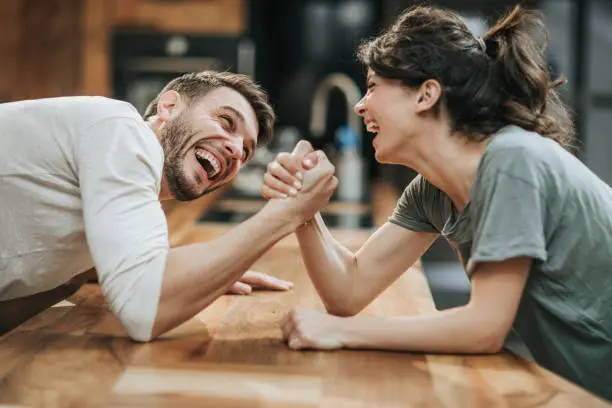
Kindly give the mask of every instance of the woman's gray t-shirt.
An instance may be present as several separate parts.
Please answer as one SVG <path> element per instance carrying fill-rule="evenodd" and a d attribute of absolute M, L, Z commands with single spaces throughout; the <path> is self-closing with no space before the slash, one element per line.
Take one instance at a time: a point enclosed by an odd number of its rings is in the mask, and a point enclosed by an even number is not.
<path fill-rule="evenodd" d="M 493 136 L 482 157 L 466 208 L 459 213 L 447 195 L 420 176 L 416 177 L 406 189 L 389 221 L 411 230 L 441 233 L 455 249 L 469 277 L 478 262 L 497 261 L 527 256 L 534 260 L 513 328 L 521 337 L 538 363 L 600 395 L 612 400 L 612 189 L 587 168 L 583 163 L 552 140 L 515 126 L 507 126 Z"/>

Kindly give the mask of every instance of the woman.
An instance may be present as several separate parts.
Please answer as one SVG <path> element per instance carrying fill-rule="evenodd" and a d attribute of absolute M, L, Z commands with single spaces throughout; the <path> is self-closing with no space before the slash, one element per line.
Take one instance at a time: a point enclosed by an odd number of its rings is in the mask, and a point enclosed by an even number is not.
<path fill-rule="evenodd" d="M 534 27 L 544 28 L 537 15 L 517 8 L 493 26 L 482 39 L 474 37 L 456 13 L 437 8 L 417 7 L 404 12 L 386 32 L 361 46 L 358 57 L 368 68 L 368 92 L 355 108 L 370 132 L 377 134 L 373 141 L 377 162 L 406 165 L 419 173 L 403 193 L 391 218 L 354 254 L 334 241 L 319 216 L 296 231 L 308 272 L 330 315 L 308 310 L 295 310 L 281 325 L 290 347 L 297 349 L 367 348 L 441 353 L 498 353 L 513 326 L 540 364 L 612 400 L 612 232 L 612 190 L 567 150 L 574 134 L 569 114 L 554 88 L 561 82 L 553 82 L 542 51 L 529 34 Z M 408 269 L 441 234 L 456 251 L 471 281 L 471 298 L 467 305 L 423 316 L 386 318 L 354 316 Z M 302 154 L 281 155 L 266 174 L 263 193 L 268 199 L 295 195 L 303 171 Z"/>

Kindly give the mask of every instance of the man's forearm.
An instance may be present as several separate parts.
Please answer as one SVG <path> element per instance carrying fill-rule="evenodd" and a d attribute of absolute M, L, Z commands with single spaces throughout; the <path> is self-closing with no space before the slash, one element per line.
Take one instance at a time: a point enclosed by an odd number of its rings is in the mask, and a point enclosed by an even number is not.
<path fill-rule="evenodd" d="M 351 293 L 351 287 L 354 281 L 351 277 L 357 267 L 355 255 L 349 250 L 337 243 L 323 222 L 321 215 L 317 213 L 311 222 L 297 229 L 296 233 L 306 268 L 315 287 L 327 309 L 331 313 L 341 315 L 349 314 L 348 311 L 343 312 L 343 298 Z"/>
<path fill-rule="evenodd" d="M 465 353 L 470 354 L 493 353 L 497 352 L 502 348 L 505 337 L 497 327 L 496 322 L 487 322 L 478 317 L 466 306 L 455 308 L 420 316 L 391 317 L 386 318 L 367 316 L 358 316 L 342 319 L 339 326 L 340 334 L 344 347 L 359 349 L 378 349 L 433 353 Z"/>
<path fill-rule="evenodd" d="M 157 314 L 153 329 L 152 337 L 155 337 L 171 329 L 192 317 L 211 303 L 221 295 L 262 255 L 279 240 L 294 231 L 295 226 L 283 219 L 271 217 L 265 208 L 248 220 L 236 226 L 223 235 L 211 241 L 173 248 L 169 252 L 165 269 Z"/>

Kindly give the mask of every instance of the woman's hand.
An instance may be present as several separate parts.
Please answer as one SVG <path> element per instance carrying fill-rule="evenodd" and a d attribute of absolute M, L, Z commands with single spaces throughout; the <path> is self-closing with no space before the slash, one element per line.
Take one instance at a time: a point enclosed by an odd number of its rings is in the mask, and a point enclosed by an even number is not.
<path fill-rule="evenodd" d="M 267 199 L 295 197 L 303 186 L 305 170 L 309 170 L 315 167 L 318 161 L 317 155 L 309 142 L 302 140 L 297 145 L 292 153 L 279 153 L 274 161 L 268 164 L 267 170 L 263 180 L 262 195 Z"/>
<path fill-rule="evenodd" d="M 333 316 L 314 310 L 297 308 L 283 318 L 281 325 L 284 340 L 288 343 L 289 347 L 296 350 L 301 349 L 334 350 L 343 348 L 344 345 L 340 335 L 342 325 L 347 319 Z"/>

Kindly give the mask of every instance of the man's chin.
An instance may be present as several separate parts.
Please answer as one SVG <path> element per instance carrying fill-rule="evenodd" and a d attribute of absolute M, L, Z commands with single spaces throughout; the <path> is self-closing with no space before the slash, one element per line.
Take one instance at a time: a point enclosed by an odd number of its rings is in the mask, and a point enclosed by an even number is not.
<path fill-rule="evenodd" d="M 173 196 L 176 200 L 185 202 L 188 201 L 192 201 L 202 196 L 204 194 L 193 186 L 189 185 L 190 183 L 181 182 L 183 183 L 176 183 L 170 186 L 171 191 Z"/>
<path fill-rule="evenodd" d="M 207 187 L 202 191 L 197 191 L 186 189 L 178 189 L 173 192 L 176 200 L 181 201 L 191 201 L 195 200 L 216 190 L 222 187 L 222 185 L 211 185 Z"/>

